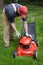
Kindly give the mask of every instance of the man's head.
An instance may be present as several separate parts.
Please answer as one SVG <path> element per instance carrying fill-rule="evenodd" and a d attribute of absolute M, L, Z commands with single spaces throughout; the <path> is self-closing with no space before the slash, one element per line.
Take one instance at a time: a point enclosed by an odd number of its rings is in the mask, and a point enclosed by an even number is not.
<path fill-rule="evenodd" d="M 19 12 L 21 13 L 22 18 L 26 18 L 26 16 L 28 12 L 28 10 L 26 6 L 22 6 L 19 8 Z"/>

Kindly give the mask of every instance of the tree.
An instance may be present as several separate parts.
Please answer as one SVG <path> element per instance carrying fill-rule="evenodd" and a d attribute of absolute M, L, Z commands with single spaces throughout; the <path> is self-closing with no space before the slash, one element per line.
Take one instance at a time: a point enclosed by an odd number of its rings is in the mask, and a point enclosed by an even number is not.
<path fill-rule="evenodd" d="M 3 0 L 0 0 L 0 8 L 4 7 L 3 6 Z"/>

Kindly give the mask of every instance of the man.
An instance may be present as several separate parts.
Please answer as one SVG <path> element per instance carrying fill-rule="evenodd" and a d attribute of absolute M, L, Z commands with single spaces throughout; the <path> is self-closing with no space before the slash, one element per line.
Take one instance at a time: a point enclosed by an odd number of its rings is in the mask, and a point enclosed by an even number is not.
<path fill-rule="evenodd" d="M 12 36 L 12 34 L 15 34 L 11 32 L 13 31 L 14 32 L 15 30 L 16 34 L 16 35 L 19 39 L 20 35 L 20 34 L 16 28 L 15 22 L 15 18 L 18 16 L 22 16 L 21 17 L 23 21 L 24 28 L 26 33 L 26 36 L 30 35 L 28 33 L 28 31 L 27 22 L 26 22 L 28 10 L 26 6 L 21 5 L 17 3 L 10 3 L 12 4 L 8 4 L 7 7 L 6 5 L 3 11 L 3 18 L 2 16 L 3 20 L 4 30 L 4 37 L 5 47 L 8 47 L 9 46 L 10 34 Z M 10 33 L 9 32 L 10 29 Z"/>

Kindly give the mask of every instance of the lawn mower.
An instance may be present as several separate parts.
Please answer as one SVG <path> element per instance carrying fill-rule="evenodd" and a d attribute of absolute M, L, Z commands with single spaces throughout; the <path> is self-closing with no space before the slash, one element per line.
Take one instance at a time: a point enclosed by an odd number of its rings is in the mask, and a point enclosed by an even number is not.
<path fill-rule="evenodd" d="M 25 34 L 25 30 L 23 29 L 21 38 L 20 39 L 19 46 L 18 44 L 18 49 L 17 50 L 13 52 L 13 57 L 16 58 L 16 56 L 31 56 L 35 58 L 36 60 L 37 58 L 38 45 L 39 44 L 36 38 L 37 34 L 36 36 L 36 22 L 35 21 L 31 23 L 28 23 L 28 30 L 29 34 L 33 37 L 31 38 L 29 35 L 28 38 Z"/>
<path fill-rule="evenodd" d="M 29 35 L 28 38 L 25 34 L 25 30 L 23 33 L 24 33 L 22 37 L 21 36 L 20 40 L 17 51 L 14 51 L 13 56 L 15 59 L 17 55 L 18 56 L 31 56 L 35 58 L 36 60 L 37 56 L 38 47 L 38 43 L 36 39 L 36 26 L 35 22 L 33 23 L 29 23 L 28 25 L 29 31 L 28 29 L 29 33 L 30 35 L 31 33 L 32 39 Z"/>

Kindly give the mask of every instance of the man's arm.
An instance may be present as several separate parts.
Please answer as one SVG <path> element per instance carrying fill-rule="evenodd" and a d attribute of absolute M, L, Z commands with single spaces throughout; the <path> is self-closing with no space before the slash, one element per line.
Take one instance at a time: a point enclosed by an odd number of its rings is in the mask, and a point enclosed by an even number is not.
<path fill-rule="evenodd" d="M 16 35 L 19 39 L 20 38 L 20 34 L 16 28 L 15 24 L 13 23 L 11 23 L 12 28 L 13 28 L 16 33 Z"/>
<path fill-rule="evenodd" d="M 23 23 L 26 34 L 28 37 L 28 28 L 27 21 L 24 21 Z"/>
<path fill-rule="evenodd" d="M 32 39 L 32 37 L 28 32 L 28 26 L 26 21 L 23 22 L 23 23 L 26 34 L 26 36 L 30 36 Z"/>

